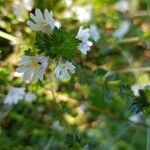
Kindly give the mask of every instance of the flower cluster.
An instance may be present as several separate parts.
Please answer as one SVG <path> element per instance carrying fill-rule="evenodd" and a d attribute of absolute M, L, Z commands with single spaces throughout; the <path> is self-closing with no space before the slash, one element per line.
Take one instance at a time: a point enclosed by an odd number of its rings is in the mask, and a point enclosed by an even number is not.
<path fill-rule="evenodd" d="M 81 41 L 82 42 L 78 45 L 78 49 L 85 55 L 87 54 L 87 51 L 89 51 L 91 46 L 92 46 L 92 42 L 88 40 L 90 36 L 90 31 L 87 27 L 87 29 L 83 29 L 82 25 L 79 29 L 78 33 L 76 37 L 77 39 Z"/>
<path fill-rule="evenodd" d="M 126 12 L 129 8 L 129 1 L 127 0 L 119 0 L 115 5 L 116 10 L 117 10 L 123 13 Z"/>
<path fill-rule="evenodd" d="M 61 80 L 70 78 L 70 73 L 75 73 L 75 69 L 76 69 L 75 65 L 72 63 L 74 59 L 79 53 L 80 52 L 85 55 L 89 52 L 92 45 L 92 42 L 89 40 L 90 36 L 95 42 L 99 38 L 94 39 L 95 34 L 93 34 L 94 29 L 93 31 L 93 28 L 91 34 L 92 32 L 93 37 L 92 38 L 90 32 L 90 28 L 83 29 L 83 27 L 80 27 L 78 32 L 77 35 L 72 34 L 72 32 L 64 31 L 63 29 L 59 28 L 55 25 L 55 20 L 54 20 L 52 11 L 49 12 L 46 8 L 44 11 L 44 16 L 39 8 L 35 10 L 35 15 L 31 13 L 30 16 L 31 20 L 27 21 L 27 23 L 30 27 L 32 30 L 37 31 L 35 41 L 36 52 L 37 56 L 31 56 L 25 55 L 21 56 L 21 60 L 17 63 L 18 67 L 16 71 L 20 73 L 23 73 L 23 77 L 24 81 L 29 82 L 35 82 L 38 80 L 43 80 L 43 75 L 45 70 L 48 65 L 48 61 L 49 59 L 53 59 L 58 62 L 58 64 L 54 70 L 54 74 L 57 78 Z M 98 36 L 100 35 L 95 35 Z"/>
<path fill-rule="evenodd" d="M 23 87 L 17 88 L 19 87 L 12 87 L 8 92 L 8 93 L 5 98 L 4 103 L 5 104 L 10 105 L 17 104 L 19 101 L 24 100 L 27 102 L 31 102 L 35 100 L 37 98 L 35 94 L 30 92 L 28 93 L 25 92 L 25 88 Z"/>
<path fill-rule="evenodd" d="M 14 14 L 17 18 L 17 20 L 22 21 L 24 21 L 24 17 L 27 11 L 31 11 L 33 6 L 33 0 L 13 0 L 13 12 Z"/>
<path fill-rule="evenodd" d="M 130 28 L 130 22 L 127 20 L 123 21 L 122 20 L 120 27 L 114 31 L 113 36 L 113 37 L 117 39 L 121 39 L 129 32 Z"/>

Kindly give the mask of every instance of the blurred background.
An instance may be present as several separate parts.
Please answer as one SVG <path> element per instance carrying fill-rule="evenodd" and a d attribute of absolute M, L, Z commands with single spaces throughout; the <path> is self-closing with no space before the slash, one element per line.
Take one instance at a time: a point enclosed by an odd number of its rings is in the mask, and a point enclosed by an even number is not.
<path fill-rule="evenodd" d="M 138 150 L 150 150 L 150 133 L 149 124 L 145 123 L 146 119 L 140 109 L 142 105 L 129 109 L 128 104 L 131 92 L 138 97 L 138 90 L 150 84 L 150 4 L 149 0 L 0 0 L 0 150 Z M 53 11 L 55 22 L 57 26 L 69 31 L 76 30 L 82 25 L 85 27 L 93 27 L 93 39 L 94 43 L 91 50 L 86 56 L 82 56 L 74 60 L 78 66 L 75 75 L 72 75 L 71 79 L 60 82 L 53 77 L 52 70 L 56 64 L 52 61 L 46 71 L 44 81 L 35 83 L 25 84 L 16 71 L 16 64 L 20 56 L 26 50 L 32 48 L 34 44 L 35 32 L 30 29 L 26 22 L 29 18 L 29 12 L 33 13 L 37 7 L 43 11 L 46 8 Z M 4 104 L 5 99 L 9 91 L 13 87 L 25 87 L 27 93 L 32 93 L 34 96 L 18 102 L 14 105 L 9 105 Z M 132 87 L 132 91 L 122 92 L 122 84 L 127 84 Z M 136 115 L 131 112 L 136 112 Z"/>

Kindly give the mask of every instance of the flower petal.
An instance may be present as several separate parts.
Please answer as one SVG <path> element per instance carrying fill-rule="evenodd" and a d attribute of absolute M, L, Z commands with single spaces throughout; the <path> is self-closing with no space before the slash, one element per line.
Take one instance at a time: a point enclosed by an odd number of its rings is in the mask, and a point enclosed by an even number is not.
<path fill-rule="evenodd" d="M 36 16 L 31 13 L 30 12 L 30 16 L 37 24 L 37 20 Z"/>
<path fill-rule="evenodd" d="M 35 69 L 33 74 L 32 81 L 35 82 L 39 79 L 42 81 L 43 79 L 43 72 L 38 68 L 36 69 Z"/>
<path fill-rule="evenodd" d="M 25 72 L 23 76 L 23 80 L 28 82 L 29 81 L 32 79 L 33 74 L 33 70 L 31 70 L 26 72 Z"/>
<path fill-rule="evenodd" d="M 20 73 L 28 72 L 29 71 L 33 69 L 31 66 L 21 66 L 17 68 L 16 67 L 16 71 Z"/>
<path fill-rule="evenodd" d="M 28 21 L 27 20 L 27 25 L 29 25 L 30 26 L 32 30 L 39 31 L 40 30 L 40 26 L 36 24 L 32 23 L 34 22 Z"/>
<path fill-rule="evenodd" d="M 32 57 L 26 55 L 22 55 L 24 56 L 21 56 L 21 60 L 17 63 L 18 67 L 20 65 L 25 65 L 29 63 L 33 60 Z"/>
<path fill-rule="evenodd" d="M 37 8 L 35 11 L 37 21 L 42 22 L 44 21 L 44 18 L 40 9 Z"/>

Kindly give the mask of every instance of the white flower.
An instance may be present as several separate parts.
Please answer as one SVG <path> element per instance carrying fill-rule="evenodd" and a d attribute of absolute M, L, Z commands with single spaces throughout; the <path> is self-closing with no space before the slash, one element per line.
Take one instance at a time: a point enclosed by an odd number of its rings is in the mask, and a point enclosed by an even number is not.
<path fill-rule="evenodd" d="M 87 144 L 83 146 L 82 150 L 90 150 L 89 145 Z"/>
<path fill-rule="evenodd" d="M 64 18 L 69 18 L 73 17 L 73 12 L 70 10 L 65 10 L 63 14 Z"/>
<path fill-rule="evenodd" d="M 90 27 L 90 36 L 96 43 L 100 38 L 100 34 L 98 28 L 95 24 L 91 24 Z"/>
<path fill-rule="evenodd" d="M 30 93 L 26 93 L 25 96 L 25 101 L 30 102 L 34 101 L 37 97 L 34 93 L 28 92 Z"/>
<path fill-rule="evenodd" d="M 72 0 L 64 0 L 65 5 L 68 7 L 70 7 L 72 3 Z"/>
<path fill-rule="evenodd" d="M 114 30 L 113 36 L 118 39 L 119 39 L 123 38 L 128 31 L 129 31 L 130 27 L 130 22 L 128 21 L 123 21 L 120 26 L 115 32 Z"/>
<path fill-rule="evenodd" d="M 35 15 L 34 16 L 31 12 L 30 15 L 31 19 L 32 18 L 34 22 L 30 21 L 27 21 L 27 23 L 31 28 L 33 30 L 38 31 L 42 31 L 48 33 L 52 33 L 53 29 L 54 31 L 55 24 L 54 26 L 54 21 L 52 11 L 50 13 L 46 8 L 44 11 L 44 17 L 40 9 L 36 9 L 35 11 Z"/>
<path fill-rule="evenodd" d="M 23 73 L 23 77 L 24 81 L 29 82 L 31 81 L 36 82 L 38 79 L 42 81 L 43 79 L 43 75 L 44 71 L 47 66 L 48 62 L 48 58 L 43 56 L 31 56 L 23 55 L 22 58 L 23 59 L 16 64 L 19 66 L 16 70 L 17 72 L 22 73 Z"/>
<path fill-rule="evenodd" d="M 25 93 L 25 88 L 18 88 L 14 87 L 10 89 L 4 101 L 4 104 L 12 105 L 13 104 L 17 104 L 19 100 L 23 100 Z"/>
<path fill-rule="evenodd" d="M 134 95 L 138 97 L 139 95 L 140 97 L 139 90 L 145 89 L 144 88 L 145 86 L 150 85 L 150 83 L 146 83 L 148 84 L 135 84 L 131 86 L 131 90 L 133 91 Z"/>
<path fill-rule="evenodd" d="M 61 132 L 65 129 L 60 125 L 60 122 L 58 121 L 54 121 L 52 125 L 52 128 L 57 131 L 60 132 Z"/>
<path fill-rule="evenodd" d="M 25 7 L 28 11 L 31 11 L 33 7 L 33 0 L 23 0 Z"/>
<path fill-rule="evenodd" d="M 84 114 L 84 113 L 87 109 L 87 105 L 86 104 L 82 104 L 78 107 L 77 108 L 77 112 L 80 114 Z"/>
<path fill-rule="evenodd" d="M 129 120 L 130 121 L 134 123 L 142 123 L 144 120 L 143 114 L 142 113 L 138 113 L 138 114 L 133 115 L 128 118 Z"/>
<path fill-rule="evenodd" d="M 89 28 L 83 29 L 83 27 L 82 25 L 79 29 L 79 30 L 77 34 L 76 38 L 83 42 L 83 41 L 87 41 L 88 40 L 90 36 L 90 32 Z"/>
<path fill-rule="evenodd" d="M 141 84 L 135 84 L 131 86 L 132 91 L 133 91 L 135 96 L 139 96 L 139 90 L 144 88 L 143 87 Z"/>
<path fill-rule="evenodd" d="M 121 0 L 115 4 L 115 8 L 119 11 L 122 12 L 126 12 L 128 10 L 129 6 L 128 0 Z"/>
<path fill-rule="evenodd" d="M 89 50 L 90 52 L 90 47 L 93 45 L 92 42 L 88 41 L 84 42 L 82 42 L 79 44 L 80 45 L 76 47 L 79 49 L 85 56 Z"/>
<path fill-rule="evenodd" d="M 82 42 L 76 47 L 85 55 L 87 54 L 87 51 L 90 51 L 90 47 L 92 46 L 92 42 L 88 40 L 90 36 L 90 33 L 89 28 L 83 29 L 82 25 L 79 29 L 79 30 L 77 34 L 76 38 Z"/>
<path fill-rule="evenodd" d="M 86 6 L 82 6 L 72 7 L 72 12 L 74 12 L 78 21 L 81 23 L 87 22 L 91 20 L 92 16 L 92 6 L 90 5 L 84 5 Z"/>
<path fill-rule="evenodd" d="M 54 73 L 57 78 L 61 80 L 66 79 L 64 78 L 69 79 L 70 78 L 69 71 L 72 73 L 75 73 L 75 69 L 76 67 L 70 62 L 69 61 L 63 62 L 60 61 L 56 68 L 55 69 Z"/>
<path fill-rule="evenodd" d="M 28 11 L 32 10 L 33 4 L 33 0 L 14 0 L 13 3 L 13 12 L 16 16 L 19 21 L 23 21 L 24 20 L 24 16 L 26 12 L 27 11 Z"/>

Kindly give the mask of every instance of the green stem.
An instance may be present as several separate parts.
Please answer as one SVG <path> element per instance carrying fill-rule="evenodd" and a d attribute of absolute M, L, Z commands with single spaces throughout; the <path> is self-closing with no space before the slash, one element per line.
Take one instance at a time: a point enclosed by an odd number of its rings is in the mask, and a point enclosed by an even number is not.
<path fill-rule="evenodd" d="M 123 39 L 120 41 L 118 42 L 122 44 L 123 43 L 130 43 L 137 42 L 141 39 L 138 37 L 130 37 L 132 38 L 127 38 Z"/>
<path fill-rule="evenodd" d="M 55 93 L 53 90 L 51 90 L 53 97 L 52 103 L 54 111 L 55 111 L 58 118 L 60 122 L 61 123 L 65 126 L 69 126 L 68 125 L 64 117 L 63 116 L 61 111 L 60 108 L 59 104 L 56 102 L 56 98 Z"/>
<path fill-rule="evenodd" d="M 48 142 L 44 148 L 44 150 L 49 150 L 49 149 L 51 142 L 51 136 L 48 141 Z"/>
<path fill-rule="evenodd" d="M 138 67 L 136 68 L 128 68 L 117 70 L 113 70 L 114 72 L 123 73 L 136 72 L 150 72 L 150 67 Z"/>
<path fill-rule="evenodd" d="M 149 150 L 150 148 L 150 128 L 147 128 L 147 147 L 146 145 L 147 150 Z"/>

